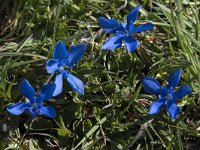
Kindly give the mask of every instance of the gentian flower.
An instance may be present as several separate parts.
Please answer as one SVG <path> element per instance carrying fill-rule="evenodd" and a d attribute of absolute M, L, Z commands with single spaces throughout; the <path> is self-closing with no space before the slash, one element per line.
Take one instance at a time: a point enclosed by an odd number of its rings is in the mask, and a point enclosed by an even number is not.
<path fill-rule="evenodd" d="M 63 78 L 65 78 L 73 89 L 83 96 L 84 92 L 84 85 L 82 81 L 70 73 L 69 71 L 65 70 L 65 68 L 63 67 L 73 68 L 75 65 L 81 58 L 83 54 L 86 49 L 87 45 L 85 44 L 80 44 L 75 46 L 71 46 L 67 52 L 67 50 L 65 44 L 61 41 L 59 41 L 56 46 L 55 46 L 53 55 L 53 59 L 49 59 L 46 65 L 47 72 L 50 74 L 55 73 L 53 72 L 58 72 L 58 74 L 55 79 L 56 88 L 53 94 L 54 97 L 62 92 L 63 80 Z"/>
<path fill-rule="evenodd" d="M 155 114 L 159 112 L 159 110 L 165 106 L 167 107 L 168 111 L 169 114 L 172 119 L 175 120 L 177 116 L 180 112 L 180 108 L 176 105 L 176 101 L 177 99 L 181 99 L 188 94 L 192 92 L 192 89 L 187 85 L 183 85 L 180 87 L 175 91 L 174 92 L 174 88 L 178 85 L 182 71 L 182 69 L 179 69 L 173 72 L 169 75 L 168 84 L 166 85 L 161 86 L 157 80 L 151 77 L 148 77 L 144 78 L 142 82 L 144 90 L 150 94 L 157 94 L 158 96 L 158 100 L 152 103 L 151 107 L 150 108 L 149 114 Z"/>
<path fill-rule="evenodd" d="M 141 8 L 141 5 L 138 5 L 130 11 L 127 17 L 127 23 L 122 22 L 118 22 L 114 19 L 107 19 L 103 17 L 99 17 L 98 20 L 99 20 L 99 24 L 105 33 L 115 33 L 113 34 L 115 35 L 110 38 L 103 44 L 102 49 L 114 50 L 120 47 L 121 47 L 122 43 L 123 39 L 125 44 L 127 49 L 129 52 L 133 52 L 138 46 L 138 42 L 133 36 L 132 37 L 133 33 L 144 32 L 142 31 L 153 29 L 153 24 L 149 22 L 145 24 L 135 27 L 134 24 L 133 24 L 138 17 L 138 13 L 140 8 Z"/>
<path fill-rule="evenodd" d="M 19 115 L 23 113 L 25 110 L 29 110 L 29 111 L 33 117 L 36 117 L 40 115 L 44 115 L 49 117 L 51 118 L 55 118 L 56 116 L 56 112 L 54 108 L 50 106 L 43 106 L 42 102 L 45 101 L 49 100 L 52 96 L 55 89 L 55 84 L 47 84 L 42 87 L 37 97 L 35 95 L 35 91 L 34 89 L 27 80 L 24 79 L 20 84 L 20 92 L 28 101 L 29 102 L 25 102 L 19 101 L 18 103 L 8 106 L 7 109 L 9 112 L 15 115 Z"/>

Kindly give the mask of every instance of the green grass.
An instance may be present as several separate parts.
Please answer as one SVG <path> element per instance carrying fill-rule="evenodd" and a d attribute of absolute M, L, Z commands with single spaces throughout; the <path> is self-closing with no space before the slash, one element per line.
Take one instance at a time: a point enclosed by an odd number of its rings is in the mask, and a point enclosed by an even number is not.
<path fill-rule="evenodd" d="M 198 149 L 200 141 L 199 128 L 200 109 L 199 105 L 200 77 L 200 40 L 199 9 L 200 3 L 196 0 L 191 1 L 187 0 L 174 0 L 146 0 L 140 12 L 140 16 L 135 24 L 140 24 L 151 20 L 155 26 L 153 30 L 135 35 L 140 42 L 137 52 L 129 54 L 124 47 L 114 51 L 101 51 L 101 46 L 109 35 L 102 33 L 97 20 L 99 16 L 114 18 L 120 21 L 125 21 L 128 13 L 132 7 L 138 4 L 133 1 L 113 0 L 108 1 L 104 0 L 23 0 L 10 1 L 2 0 L 0 7 L 0 120 L 0 149 L 104 149 L 113 150 L 138 149 L 165 149 L 169 150 L 186 149 Z M 53 49 L 58 40 L 65 42 L 67 46 L 87 41 L 88 47 L 82 59 L 72 72 L 85 83 L 85 96 L 78 96 L 66 83 L 62 95 L 53 99 L 49 103 L 57 108 L 58 117 L 54 120 L 42 117 L 32 119 L 29 115 L 13 116 L 6 111 L 6 106 L 21 99 L 18 86 L 22 79 L 26 78 L 37 89 L 48 80 L 54 81 L 46 72 L 45 68 L 46 60 L 51 57 Z M 166 83 L 168 73 L 179 67 L 183 68 L 183 73 L 179 85 L 188 84 L 192 87 L 193 92 L 178 103 L 182 111 L 176 121 L 172 121 L 165 110 L 154 116 L 148 114 L 149 107 L 156 97 L 148 94 L 142 89 L 141 80 L 147 76 L 152 76 L 164 83 Z"/>

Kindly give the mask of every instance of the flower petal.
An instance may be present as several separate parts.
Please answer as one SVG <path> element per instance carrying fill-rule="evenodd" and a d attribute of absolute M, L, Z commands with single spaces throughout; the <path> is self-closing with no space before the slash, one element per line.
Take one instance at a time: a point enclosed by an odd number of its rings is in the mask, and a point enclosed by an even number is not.
<path fill-rule="evenodd" d="M 173 103 L 168 107 L 168 111 L 170 116 L 173 120 L 175 120 L 180 112 L 180 108 L 175 104 L 177 103 Z"/>
<path fill-rule="evenodd" d="M 174 94 L 174 97 L 177 99 L 181 99 L 185 96 L 192 92 L 192 90 L 189 85 L 185 85 L 181 86 Z"/>
<path fill-rule="evenodd" d="M 151 77 L 147 77 L 145 78 L 144 78 L 142 82 L 144 90 L 150 94 L 153 94 L 158 93 L 161 87 L 158 81 L 155 79 Z"/>
<path fill-rule="evenodd" d="M 174 88 L 175 87 L 178 85 L 182 71 L 181 67 L 180 69 L 176 70 L 169 75 L 169 79 L 168 80 L 169 86 Z"/>
<path fill-rule="evenodd" d="M 139 9 L 143 6 L 139 5 L 135 7 L 129 12 L 129 13 L 127 17 L 127 22 L 128 26 L 130 23 L 134 23 L 137 18 L 138 18 L 138 15 Z"/>
<path fill-rule="evenodd" d="M 81 95 L 84 95 L 84 85 L 82 81 L 70 73 L 69 72 L 65 72 L 64 74 L 64 78 L 67 80 L 71 87 Z"/>
<path fill-rule="evenodd" d="M 87 47 L 87 45 L 85 44 L 78 44 L 80 45 L 72 46 L 70 47 L 68 51 L 69 54 L 68 59 L 68 65 L 67 63 L 68 67 L 73 67 L 81 58 Z"/>
<path fill-rule="evenodd" d="M 53 96 L 57 96 L 58 95 L 62 92 L 63 84 L 63 73 L 61 73 L 57 75 L 54 82 L 56 86 L 56 87 L 53 93 Z"/>
<path fill-rule="evenodd" d="M 30 115 L 34 118 L 38 116 L 39 116 L 38 108 L 36 108 L 30 107 L 29 109 Z"/>
<path fill-rule="evenodd" d="M 119 28 L 118 26 L 117 31 L 125 31 L 126 29 L 126 23 L 122 22 L 119 22 Z"/>
<path fill-rule="evenodd" d="M 108 19 L 103 17 L 99 17 L 98 19 L 100 27 L 102 28 L 104 32 L 111 33 L 115 33 L 117 28 L 119 27 L 119 26 L 118 22 L 114 19 Z"/>
<path fill-rule="evenodd" d="M 126 30 L 128 30 L 128 33 L 131 37 L 132 33 L 134 33 L 134 31 L 135 27 L 133 23 L 129 23 L 128 25 L 127 23 Z"/>
<path fill-rule="evenodd" d="M 54 108 L 50 106 L 43 106 L 45 107 L 40 107 L 39 110 L 40 114 L 47 116 L 51 118 L 55 118 L 56 116 L 56 112 Z"/>
<path fill-rule="evenodd" d="M 53 55 L 53 59 L 57 59 L 62 60 L 68 57 L 68 53 L 66 47 L 66 45 L 61 41 L 59 41 L 56 45 L 54 49 Z"/>
<path fill-rule="evenodd" d="M 55 72 L 56 71 L 58 71 L 60 69 L 59 64 L 59 60 L 51 59 L 49 59 L 46 65 L 46 67 L 47 73 L 51 74 Z"/>
<path fill-rule="evenodd" d="M 20 83 L 19 87 L 20 85 L 20 91 L 21 95 L 22 95 L 27 98 L 32 102 L 36 101 L 35 100 L 34 96 L 35 92 L 35 90 L 34 89 L 26 79 L 25 79 Z"/>
<path fill-rule="evenodd" d="M 129 52 L 133 52 L 138 46 L 138 41 L 131 36 L 127 36 L 125 39 L 124 44 L 125 42 L 126 47 Z"/>
<path fill-rule="evenodd" d="M 50 99 L 53 95 L 54 91 L 56 87 L 56 84 L 54 83 L 50 83 L 52 84 L 47 84 L 43 86 L 39 92 L 38 99 L 40 101 L 45 101 Z"/>
<path fill-rule="evenodd" d="M 121 47 L 123 38 L 124 38 L 124 35 L 120 34 L 117 34 L 117 35 L 110 38 L 103 44 L 102 49 L 106 50 L 106 49 L 110 50 L 114 50 L 120 47 Z"/>
<path fill-rule="evenodd" d="M 23 113 L 24 111 L 30 107 L 30 105 L 28 105 L 28 104 L 21 101 L 18 102 L 18 103 L 11 105 L 7 107 L 7 111 L 15 115 L 19 115 Z"/>
<path fill-rule="evenodd" d="M 133 32 L 136 32 L 134 33 L 138 32 L 142 32 L 148 30 L 150 30 L 154 28 L 154 25 L 150 22 L 147 23 L 142 25 L 141 25 L 133 29 Z"/>
<path fill-rule="evenodd" d="M 154 114 L 159 113 L 160 110 L 164 105 L 165 104 L 164 101 L 159 100 L 154 102 L 153 102 L 149 110 L 149 114 Z"/>

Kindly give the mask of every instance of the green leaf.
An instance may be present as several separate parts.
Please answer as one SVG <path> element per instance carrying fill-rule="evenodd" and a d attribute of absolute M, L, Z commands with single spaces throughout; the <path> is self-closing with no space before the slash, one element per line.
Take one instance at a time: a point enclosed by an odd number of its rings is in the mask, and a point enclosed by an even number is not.
<path fill-rule="evenodd" d="M 58 135 L 65 137 L 63 136 L 70 136 L 72 134 L 71 131 L 66 128 L 54 128 L 56 131 L 57 129 Z"/>

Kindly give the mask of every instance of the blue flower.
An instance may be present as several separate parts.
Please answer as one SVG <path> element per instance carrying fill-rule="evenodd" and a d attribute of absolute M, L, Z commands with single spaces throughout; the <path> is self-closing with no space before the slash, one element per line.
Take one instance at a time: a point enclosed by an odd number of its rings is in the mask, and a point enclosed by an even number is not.
<path fill-rule="evenodd" d="M 177 116 L 180 112 L 180 108 L 176 105 L 176 101 L 177 99 L 181 99 L 188 94 L 192 92 L 192 89 L 187 85 L 183 85 L 176 91 L 174 91 L 174 88 L 178 85 L 182 71 L 182 69 L 178 69 L 170 74 L 168 81 L 168 84 L 166 85 L 161 86 L 157 80 L 151 77 L 148 77 L 144 78 L 142 82 L 144 90 L 150 94 L 157 94 L 158 96 L 158 100 L 152 103 L 149 113 L 151 114 L 155 114 L 159 112 L 159 110 L 165 106 L 167 107 L 170 117 L 175 120 Z"/>
<path fill-rule="evenodd" d="M 26 99 L 27 97 L 28 102 L 24 102 L 20 101 L 18 103 L 8 106 L 7 109 L 9 112 L 15 115 L 19 115 L 23 113 L 25 110 L 29 110 L 29 111 L 33 117 L 36 117 L 40 115 L 44 115 L 49 117 L 51 118 L 55 118 L 56 116 L 56 112 L 54 108 L 50 106 L 43 106 L 42 102 L 45 101 L 49 100 L 52 96 L 55 89 L 55 84 L 47 84 L 42 87 L 37 97 L 35 95 L 35 91 L 34 89 L 27 80 L 24 79 L 20 84 L 20 92 Z"/>
<path fill-rule="evenodd" d="M 132 37 L 133 33 L 144 32 L 142 31 L 153 29 L 153 24 L 149 22 L 145 24 L 135 27 L 134 24 L 133 24 L 138 17 L 138 13 L 140 8 L 141 8 L 141 5 L 138 5 L 138 6 L 132 9 L 129 13 L 127 17 L 127 24 L 123 22 L 118 22 L 114 19 L 107 19 L 103 17 L 99 17 L 98 20 L 99 20 L 99 24 L 105 33 L 114 33 L 115 35 L 110 38 L 103 44 L 102 49 L 105 49 L 114 50 L 120 47 L 121 47 L 123 39 L 127 49 L 129 52 L 133 52 L 138 46 L 138 41 L 134 38 Z"/>
<path fill-rule="evenodd" d="M 50 74 L 55 73 L 53 72 L 58 72 L 58 74 L 55 79 L 54 83 L 56 84 L 56 88 L 53 94 L 54 97 L 62 92 L 63 82 L 63 78 L 65 78 L 73 89 L 83 96 L 84 92 L 84 85 L 82 81 L 73 75 L 68 71 L 65 70 L 65 66 L 69 68 L 73 68 L 75 65 L 81 58 L 87 47 L 87 45 L 85 44 L 80 44 L 75 46 L 71 46 L 67 52 L 67 50 L 65 44 L 61 41 L 59 41 L 56 46 L 55 46 L 53 55 L 53 59 L 49 59 L 46 65 L 47 72 Z"/>

